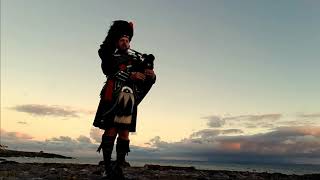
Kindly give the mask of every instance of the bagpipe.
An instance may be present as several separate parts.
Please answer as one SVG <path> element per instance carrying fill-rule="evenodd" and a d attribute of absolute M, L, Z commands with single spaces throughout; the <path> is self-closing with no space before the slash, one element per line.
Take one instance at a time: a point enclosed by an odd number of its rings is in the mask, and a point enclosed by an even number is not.
<path fill-rule="evenodd" d="M 153 70 L 154 68 L 154 62 L 155 58 L 153 54 L 144 54 L 137 51 L 133 49 L 128 49 L 129 54 L 132 54 L 138 61 L 139 62 L 127 67 L 129 72 L 139 72 L 144 73 L 145 68 L 146 69 L 150 69 Z"/>

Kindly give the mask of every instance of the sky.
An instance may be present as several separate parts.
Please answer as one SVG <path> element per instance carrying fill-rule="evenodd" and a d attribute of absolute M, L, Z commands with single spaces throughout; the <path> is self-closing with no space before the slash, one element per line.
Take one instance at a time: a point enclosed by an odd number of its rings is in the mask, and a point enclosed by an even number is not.
<path fill-rule="evenodd" d="M 319 79 L 320 7 L 320 1 L 276 0 L 264 1 L 246 0 L 238 1 L 152 0 L 127 1 L 77 0 L 64 1 L 60 0 L 51 1 L 31 0 L 27 1 L 11 0 L 1 0 L 1 144 L 5 144 L 14 149 L 27 150 L 42 150 L 64 154 L 93 156 L 100 141 L 102 131 L 92 126 L 93 120 L 99 100 L 99 93 L 106 79 L 100 67 L 101 62 L 97 52 L 113 20 L 121 19 L 133 22 L 135 31 L 131 44 L 132 48 L 141 52 L 154 54 L 157 81 L 138 109 L 137 132 L 130 134 L 132 157 L 172 159 L 184 159 L 218 161 L 268 161 L 292 163 L 320 164 L 320 86 Z"/>

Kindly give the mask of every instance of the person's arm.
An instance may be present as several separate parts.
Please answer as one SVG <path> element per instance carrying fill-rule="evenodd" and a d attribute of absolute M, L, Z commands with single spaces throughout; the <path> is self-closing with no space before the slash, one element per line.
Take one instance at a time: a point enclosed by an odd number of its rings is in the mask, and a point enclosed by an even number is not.
<path fill-rule="evenodd" d="M 129 72 L 125 63 L 128 60 L 124 59 L 127 57 L 118 57 L 117 61 L 116 58 L 113 57 L 113 53 L 115 52 L 115 49 L 111 48 L 107 48 L 106 46 L 101 45 L 101 47 L 98 52 L 100 57 L 102 61 L 101 66 L 103 72 L 107 77 L 111 77 L 121 81 L 126 81 L 130 80 L 135 81 L 145 80 L 145 76 L 143 73 L 137 72 Z M 121 63 L 124 62 L 123 64 Z"/>
<path fill-rule="evenodd" d="M 98 50 L 98 54 L 101 60 L 101 67 L 103 72 L 107 77 L 111 75 L 112 74 L 115 67 L 115 64 L 113 60 L 112 61 L 112 56 L 116 49 L 116 48 L 110 45 L 110 43 L 105 43 L 104 41 L 104 43 L 100 45 L 100 49 Z"/>
<path fill-rule="evenodd" d="M 145 75 L 143 73 L 137 72 L 132 72 L 130 66 L 132 65 L 127 65 L 128 60 L 126 56 L 117 56 L 113 58 L 112 59 L 117 62 L 115 63 L 114 63 L 110 76 L 124 82 L 127 81 L 136 81 L 143 80 L 145 79 Z"/>

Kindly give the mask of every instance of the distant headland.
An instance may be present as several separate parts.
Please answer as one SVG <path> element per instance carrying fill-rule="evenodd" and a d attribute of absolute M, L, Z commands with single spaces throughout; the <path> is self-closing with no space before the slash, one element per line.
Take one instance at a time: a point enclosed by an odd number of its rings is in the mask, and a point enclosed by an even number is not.
<path fill-rule="evenodd" d="M 68 159 L 72 159 L 72 157 L 69 157 L 57 154 L 50 153 L 46 153 L 42 151 L 37 152 L 33 152 L 23 151 L 12 150 L 1 148 L 0 151 L 0 157 L 34 157 L 51 158 L 57 158 Z"/>

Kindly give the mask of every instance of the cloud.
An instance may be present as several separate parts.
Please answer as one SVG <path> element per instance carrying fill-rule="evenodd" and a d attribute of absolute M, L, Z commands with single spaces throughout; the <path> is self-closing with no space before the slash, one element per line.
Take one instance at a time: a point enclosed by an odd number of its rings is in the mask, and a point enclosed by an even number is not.
<path fill-rule="evenodd" d="M 264 114 L 260 115 L 249 115 L 233 116 L 224 118 L 224 120 L 228 121 L 231 120 L 240 120 L 257 121 L 267 120 L 272 121 L 278 120 L 283 116 L 280 114 Z"/>
<path fill-rule="evenodd" d="M 203 117 L 203 119 L 208 119 L 208 121 L 207 125 L 210 127 L 220 127 L 224 125 L 225 124 L 225 120 L 218 116 L 210 116 L 206 117 Z"/>
<path fill-rule="evenodd" d="M 274 125 L 269 122 L 273 122 L 271 123 L 278 122 L 278 121 L 282 116 L 283 115 L 278 113 L 275 113 L 271 114 L 251 115 L 246 115 L 232 116 L 222 117 L 214 115 L 213 116 L 201 117 L 204 119 L 208 119 L 207 126 L 210 128 L 224 127 L 228 126 L 235 127 L 258 128 L 265 128 L 270 129 L 274 128 Z"/>
<path fill-rule="evenodd" d="M 79 114 L 83 113 L 84 114 L 92 114 L 93 112 L 94 111 L 82 110 L 81 109 L 75 110 L 75 108 L 59 106 L 55 105 L 51 105 L 31 104 L 25 104 L 23 105 L 19 105 L 9 108 L 20 112 L 22 112 L 37 116 L 45 116 L 64 117 L 79 117 Z"/>
<path fill-rule="evenodd" d="M 55 153 L 68 156 L 77 157 L 101 157 L 102 159 L 102 154 L 99 154 L 96 152 L 100 142 L 100 138 L 98 143 L 93 143 L 89 137 L 82 135 L 76 138 L 72 138 L 68 136 L 62 136 L 50 138 L 42 141 L 33 140 L 32 136 L 24 133 L 14 132 L 8 132 L 0 128 L 1 132 L 1 145 L 6 145 L 10 149 L 25 151 L 31 151 L 36 152 L 43 151 L 49 153 Z M 140 147 L 138 146 L 130 145 L 130 148 L 133 153 L 130 153 L 130 156 L 136 158 L 144 158 L 148 157 L 152 158 L 152 152 L 157 151 L 155 148 Z M 91 134 L 99 134 L 100 131 L 93 130 Z"/>
<path fill-rule="evenodd" d="M 77 139 L 78 142 L 83 143 L 91 144 L 91 142 L 90 138 L 87 137 L 83 135 L 80 135 Z"/>
<path fill-rule="evenodd" d="M 309 119 L 302 119 L 304 120 L 299 119 L 298 120 L 294 120 L 284 121 L 277 122 L 277 125 L 280 126 L 289 126 L 287 125 L 294 126 L 319 126 L 320 124 L 320 122 L 315 120 Z"/>
<path fill-rule="evenodd" d="M 272 129 L 276 127 L 278 125 L 274 124 L 271 124 L 267 122 L 262 122 L 256 123 L 258 122 L 243 122 L 242 125 L 243 123 L 244 127 L 252 129 L 255 128 L 261 128 Z"/>
<path fill-rule="evenodd" d="M 46 141 L 57 142 L 61 142 L 72 143 L 76 143 L 76 140 L 74 140 L 71 138 L 67 136 L 61 136 L 59 137 L 55 137 L 48 140 Z"/>
<path fill-rule="evenodd" d="M 158 151 L 153 150 L 153 154 L 163 158 L 165 157 L 190 158 L 205 159 L 211 161 L 251 162 L 255 161 L 274 162 L 284 162 L 288 163 L 301 160 L 303 159 L 304 163 L 316 162 L 320 165 L 320 126 L 315 127 L 309 126 L 299 126 L 297 127 L 282 127 L 276 128 L 269 132 L 251 135 L 240 135 L 226 136 L 217 130 L 207 129 L 196 132 L 190 135 L 190 137 L 177 142 L 170 143 L 162 141 L 160 137 L 153 138 L 149 143 L 153 147 L 160 150 Z"/>
<path fill-rule="evenodd" d="M 289 115 L 285 117 L 284 117 L 280 114 L 266 114 L 257 116 L 255 115 L 233 116 L 225 118 L 229 125 L 240 127 L 253 128 L 264 128 L 270 130 L 276 128 L 280 126 L 319 126 L 320 124 L 318 120 L 316 119 L 320 117 L 320 113 L 301 113 L 299 114 Z M 270 119 L 265 119 L 268 118 Z"/>
<path fill-rule="evenodd" d="M 90 131 L 90 138 L 94 140 L 95 142 L 100 143 L 101 141 L 101 139 L 103 132 L 104 131 L 98 128 L 92 127 Z"/>
<path fill-rule="evenodd" d="M 294 163 L 296 162 L 308 164 L 309 163 L 320 164 L 320 126 L 283 126 L 275 128 L 268 132 L 249 135 L 244 135 L 242 130 L 238 129 L 203 129 L 193 133 L 181 140 L 176 142 L 167 142 L 162 140 L 160 136 L 156 136 L 147 143 L 150 147 L 142 147 L 130 145 L 131 150 L 130 154 L 130 158 L 158 159 L 204 160 L 218 162 L 224 162 L 271 163 Z M 99 144 L 101 137 L 101 132 L 96 128 L 92 128 L 90 134 L 90 138 L 81 134 L 78 138 L 72 138 L 68 136 L 53 137 L 44 141 L 34 141 L 31 136 L 27 134 L 15 132 L 7 132 L 1 129 L 2 144 L 22 150 L 27 150 L 51 152 L 66 155 L 84 155 L 97 156 L 96 150 Z M 91 140 L 92 139 L 98 143 L 93 143 Z"/>
<path fill-rule="evenodd" d="M 8 132 L 2 129 L 0 131 L 1 136 L 1 140 L 5 140 L 4 139 L 11 141 L 20 141 L 33 139 L 33 137 L 27 134 L 18 132 Z"/>
<path fill-rule="evenodd" d="M 210 139 L 220 134 L 219 130 L 207 129 L 203 129 L 205 130 L 198 131 L 194 133 L 193 132 L 190 136 L 190 138 L 200 137 L 202 139 Z"/>
<path fill-rule="evenodd" d="M 320 118 L 320 113 L 313 113 L 311 114 L 301 114 L 297 115 L 298 117 L 303 118 Z"/>
<path fill-rule="evenodd" d="M 158 149 L 164 148 L 168 148 L 169 143 L 165 142 L 166 141 L 161 141 L 160 136 L 156 136 L 150 140 L 149 144 L 153 147 L 160 148 Z"/>
<path fill-rule="evenodd" d="M 226 129 L 224 130 L 220 130 L 221 134 L 239 134 L 243 133 L 243 131 L 239 129 Z"/>
<path fill-rule="evenodd" d="M 203 138 L 204 139 L 212 138 L 221 134 L 239 134 L 243 133 L 243 131 L 239 129 L 226 129 L 222 130 L 214 129 L 205 129 L 198 131 L 190 135 L 190 138 L 199 137 Z"/>
<path fill-rule="evenodd" d="M 58 106 L 39 105 L 37 104 L 27 104 L 25 105 L 18 105 L 14 107 L 10 108 L 19 112 L 23 112 L 28 113 L 33 115 L 44 116 L 54 116 L 71 117 L 78 117 L 77 112 L 73 110 L 69 110 L 66 108 Z"/>
<path fill-rule="evenodd" d="M 286 126 L 284 127 L 279 127 L 273 132 L 278 133 L 275 135 L 294 136 L 305 136 L 312 135 L 310 136 L 320 137 L 320 126 L 302 126 L 290 127 Z"/>
<path fill-rule="evenodd" d="M 1 144 L 8 146 L 8 149 L 13 149 L 25 151 L 32 151 L 37 152 L 41 151 L 60 154 L 70 156 L 74 156 L 89 155 L 91 156 L 98 155 L 96 152 L 98 145 L 91 142 L 90 138 L 83 135 L 81 135 L 77 138 L 73 138 L 66 136 L 55 137 L 41 141 L 33 140 L 32 136 L 24 133 L 16 132 L 8 132 L 1 129 Z"/>
<path fill-rule="evenodd" d="M 20 124 L 25 125 L 29 124 L 27 122 L 23 121 L 19 121 L 16 123 Z"/>

